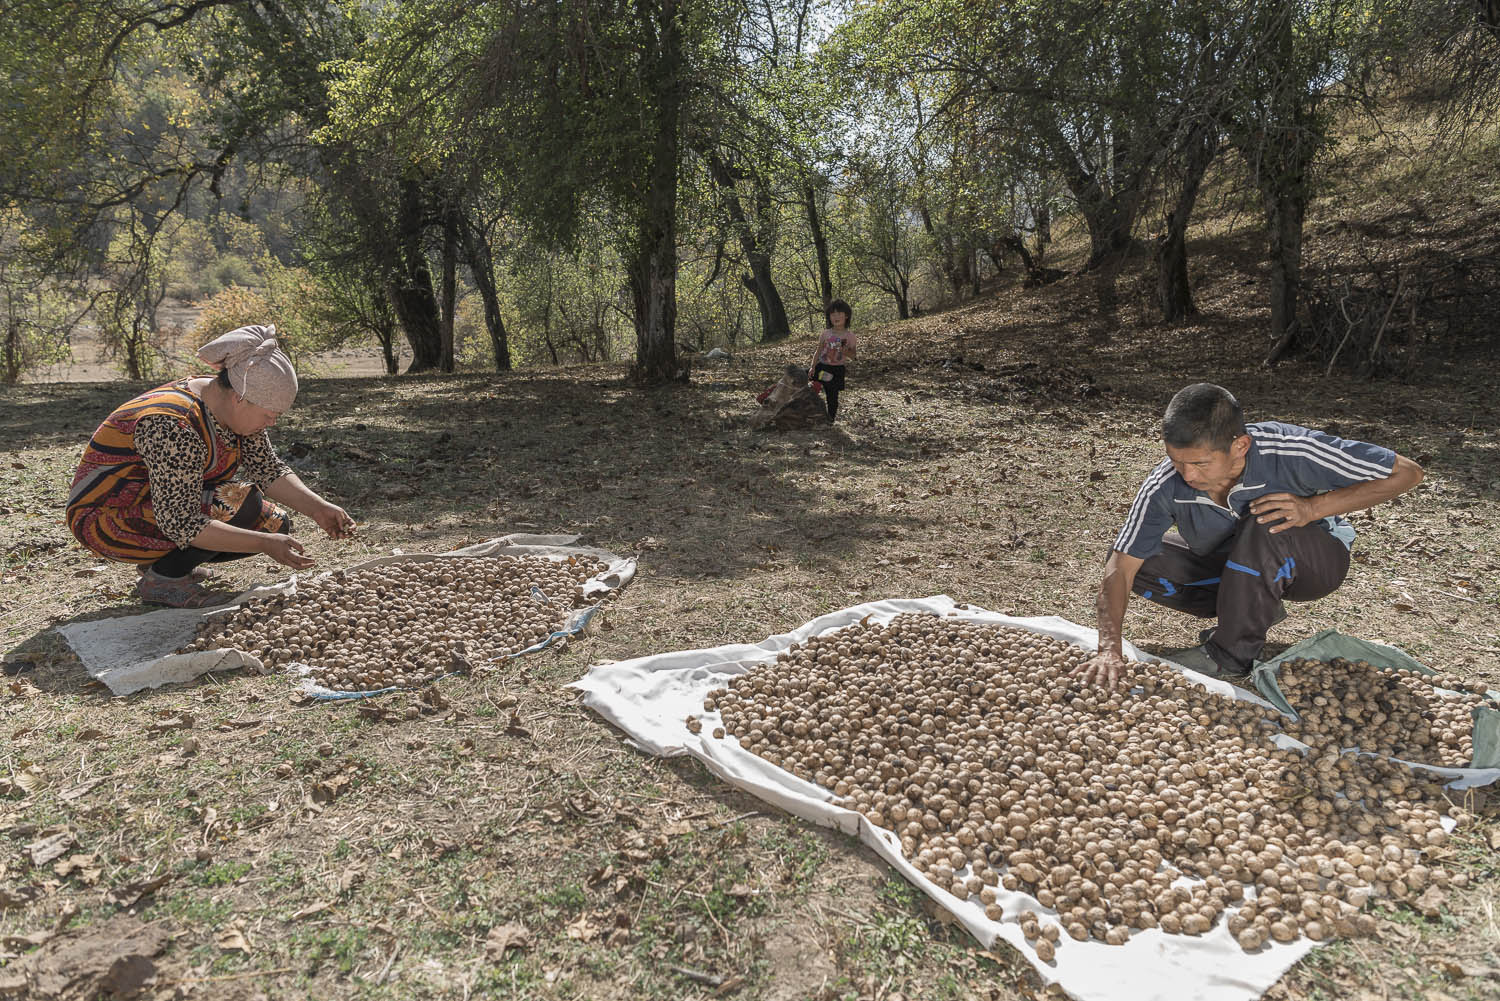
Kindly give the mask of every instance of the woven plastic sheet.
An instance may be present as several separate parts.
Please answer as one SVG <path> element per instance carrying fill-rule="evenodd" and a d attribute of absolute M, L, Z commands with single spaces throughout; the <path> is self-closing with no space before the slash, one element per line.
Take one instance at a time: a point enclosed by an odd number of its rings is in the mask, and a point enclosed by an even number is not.
<path fill-rule="evenodd" d="M 1063 937 L 1053 962 L 1041 961 L 1013 917 L 1026 908 L 1055 922 L 1056 914 L 1028 895 L 995 888 L 1006 919 L 989 921 L 977 900 L 961 901 L 935 887 L 903 857 L 897 837 L 858 813 L 832 805 L 832 792 L 807 782 L 742 749 L 731 735 L 719 740 L 709 736 L 721 717 L 702 708 L 703 696 L 804 639 L 848 627 L 866 618 L 882 624 L 903 613 L 925 613 L 1032 630 L 1090 649 L 1097 649 L 1097 632 L 1058 617 L 1013 618 L 938 597 L 874 602 L 826 614 L 792 631 L 755 643 L 667 653 L 594 667 L 572 686 L 584 691 L 584 703 L 622 730 L 639 748 L 660 756 L 692 755 L 727 782 L 804 819 L 855 835 L 915 886 L 952 913 L 985 948 L 1002 938 L 1030 961 L 1044 981 L 1055 982 L 1080 1001 L 1182 1001 L 1241 1001 L 1258 997 L 1314 945 L 1304 938 L 1286 944 L 1272 943 L 1248 955 L 1239 948 L 1222 920 L 1204 936 L 1167 935 L 1159 930 L 1135 931 L 1122 947 Z M 1255 695 L 1173 665 L 1181 673 L 1220 695 L 1274 708 Z M 702 732 L 693 735 L 684 723 L 690 713 L 703 721 Z M 1155 659 L 1126 643 L 1127 657 Z"/>
<path fill-rule="evenodd" d="M 171 683 L 184 683 L 207 673 L 242 668 L 263 673 L 262 661 L 246 652 L 234 649 L 173 653 L 192 641 L 203 619 L 223 615 L 248 601 L 296 591 L 297 575 L 276 585 L 252 589 L 236 596 L 232 603 L 208 609 L 166 609 L 135 615 L 57 626 L 90 675 L 105 684 L 114 695 L 125 695 Z M 447 553 L 401 553 L 375 558 L 344 569 L 353 570 L 396 563 L 498 556 L 543 556 L 560 562 L 571 557 L 585 557 L 605 563 L 608 568 L 584 584 L 584 597 L 597 599 L 626 586 L 635 575 L 636 561 L 601 550 L 576 545 L 578 536 L 510 534 Z M 591 620 L 590 608 L 573 612 L 564 628 L 524 654 L 546 647 L 563 635 L 586 630 Z M 373 693 L 341 693 L 319 688 L 304 678 L 302 684 L 310 693 L 323 698 L 362 697 Z M 307 675 L 306 665 L 293 665 L 292 674 Z M 336 571 L 325 571 L 309 579 L 318 580 Z"/>
<path fill-rule="evenodd" d="M 1259 692 L 1280 711 L 1295 719 L 1299 715 L 1295 707 L 1288 701 L 1277 682 L 1281 665 L 1286 662 L 1301 659 L 1324 661 L 1339 659 L 1366 662 L 1375 667 L 1386 670 L 1408 669 L 1425 675 L 1437 673 L 1394 646 L 1352 637 L 1329 629 L 1299 642 L 1271 660 L 1257 663 L 1252 675 L 1252 681 Z M 1439 773 L 1451 779 L 1455 788 L 1500 782 L 1500 692 L 1492 690 L 1485 693 L 1490 705 L 1476 707 L 1472 714 L 1473 759 L 1466 769 L 1441 768 L 1421 762 L 1407 762 Z M 1458 695 L 1439 688 L 1438 694 Z"/>

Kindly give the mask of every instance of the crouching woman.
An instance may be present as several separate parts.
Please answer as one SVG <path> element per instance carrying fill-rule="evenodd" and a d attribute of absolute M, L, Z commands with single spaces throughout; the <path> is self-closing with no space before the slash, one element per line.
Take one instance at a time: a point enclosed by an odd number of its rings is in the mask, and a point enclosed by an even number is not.
<path fill-rule="evenodd" d="M 289 359 L 277 346 L 274 327 L 247 326 L 224 335 L 201 348 L 198 357 L 218 370 L 217 375 L 190 378 L 156 388 L 123 404 L 106 418 L 90 440 L 75 475 L 67 507 L 69 529 L 86 549 L 106 559 L 139 564 L 141 573 L 136 592 L 145 603 L 194 609 L 224 602 L 233 595 L 204 589 L 200 582 L 213 574 L 207 565 L 264 553 L 287 567 L 302 569 L 313 565 L 292 533 L 292 518 L 279 504 L 310 518 L 333 539 L 353 535 L 355 524 L 345 511 L 312 491 L 276 455 L 265 432 L 294 402 L 298 381 Z"/>

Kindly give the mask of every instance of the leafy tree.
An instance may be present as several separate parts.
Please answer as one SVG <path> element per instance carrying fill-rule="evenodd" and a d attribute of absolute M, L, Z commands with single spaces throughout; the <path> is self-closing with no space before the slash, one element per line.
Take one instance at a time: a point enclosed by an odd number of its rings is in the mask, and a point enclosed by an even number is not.
<path fill-rule="evenodd" d="M 858 158 L 852 166 L 851 184 L 846 191 L 846 237 L 859 283 L 893 298 L 898 319 L 909 319 L 911 285 L 920 261 L 925 234 L 917 212 L 913 207 L 914 180 L 904 157 L 885 150 L 883 156 L 875 155 Z"/>
<path fill-rule="evenodd" d="M 16 209 L 0 209 L 0 325 L 0 382 L 16 384 L 26 373 L 69 357 L 68 337 L 85 310 L 76 304 L 84 299 L 81 288 L 69 289 L 32 265 L 32 259 L 25 245 L 30 227 L 28 221 Z"/>

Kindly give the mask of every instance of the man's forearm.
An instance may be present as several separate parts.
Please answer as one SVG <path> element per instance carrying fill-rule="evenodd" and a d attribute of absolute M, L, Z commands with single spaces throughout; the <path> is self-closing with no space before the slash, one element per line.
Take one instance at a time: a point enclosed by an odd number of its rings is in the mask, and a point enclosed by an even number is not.
<path fill-rule="evenodd" d="M 1366 509 L 1406 492 L 1420 483 L 1424 475 L 1422 468 L 1410 459 L 1398 455 L 1391 474 L 1383 478 L 1336 489 L 1310 498 L 1318 518 L 1332 517 Z"/>
<path fill-rule="evenodd" d="M 1101 583 L 1096 603 L 1096 607 L 1099 653 L 1122 654 L 1122 640 L 1123 620 L 1128 602 L 1131 582 L 1118 567 L 1110 566 Z"/>

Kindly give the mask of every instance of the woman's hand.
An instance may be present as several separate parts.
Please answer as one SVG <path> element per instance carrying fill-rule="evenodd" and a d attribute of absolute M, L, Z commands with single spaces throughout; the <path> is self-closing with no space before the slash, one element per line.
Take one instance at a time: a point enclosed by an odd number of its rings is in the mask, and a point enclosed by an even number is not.
<path fill-rule="evenodd" d="M 314 564 L 313 560 L 303 555 L 303 545 L 292 536 L 275 533 L 267 533 L 266 540 L 263 544 L 263 553 L 281 564 L 296 570 L 306 569 Z"/>
<path fill-rule="evenodd" d="M 325 502 L 322 507 L 313 511 L 310 515 L 318 526 L 332 539 L 342 539 L 354 536 L 357 530 L 355 522 L 341 507 Z"/>

